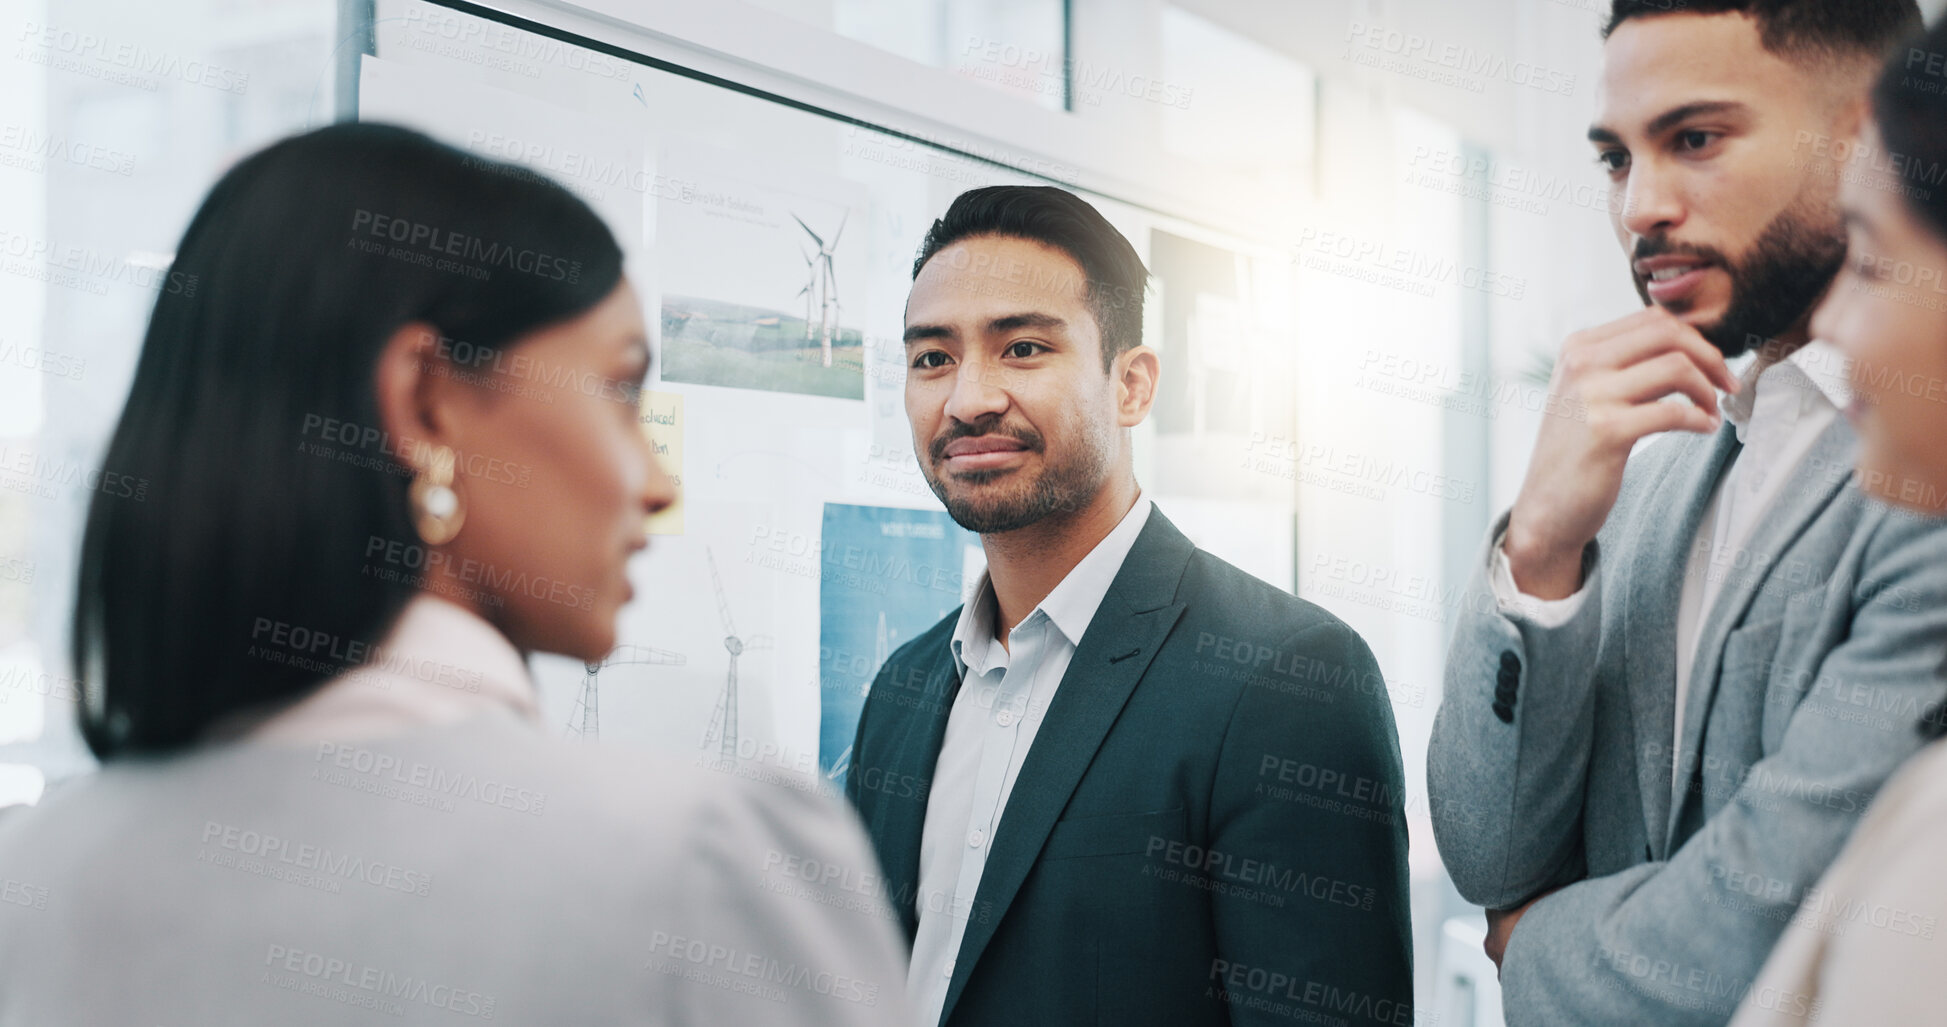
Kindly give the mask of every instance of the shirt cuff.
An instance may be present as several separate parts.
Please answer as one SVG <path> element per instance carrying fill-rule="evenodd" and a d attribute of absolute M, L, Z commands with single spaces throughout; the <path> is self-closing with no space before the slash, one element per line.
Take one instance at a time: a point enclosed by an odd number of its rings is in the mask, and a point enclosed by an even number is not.
<path fill-rule="evenodd" d="M 1589 569 L 1581 586 L 1575 593 L 1561 599 L 1545 600 L 1521 592 L 1513 578 L 1510 563 L 1503 547 L 1506 534 L 1504 530 L 1495 537 L 1491 549 L 1491 577 L 1492 587 L 1500 612 L 1508 617 L 1516 617 L 1536 627 L 1546 629 L 1558 628 L 1568 623 L 1579 610 L 1593 581 L 1594 569 Z"/>

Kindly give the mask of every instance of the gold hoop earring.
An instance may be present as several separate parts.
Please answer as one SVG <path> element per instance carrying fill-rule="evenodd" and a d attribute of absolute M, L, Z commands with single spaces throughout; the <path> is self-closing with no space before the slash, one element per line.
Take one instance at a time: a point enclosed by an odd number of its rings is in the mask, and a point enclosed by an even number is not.
<path fill-rule="evenodd" d="M 416 472 L 409 494 L 416 531 L 427 545 L 438 546 L 452 540 L 459 532 L 465 518 L 465 512 L 457 492 L 453 489 L 455 454 L 450 447 L 441 446 L 432 448 L 427 466 Z"/>

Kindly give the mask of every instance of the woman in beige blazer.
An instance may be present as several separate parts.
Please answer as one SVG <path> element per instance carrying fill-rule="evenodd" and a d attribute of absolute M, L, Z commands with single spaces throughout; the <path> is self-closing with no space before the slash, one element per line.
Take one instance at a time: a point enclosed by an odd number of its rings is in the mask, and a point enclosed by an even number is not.
<path fill-rule="evenodd" d="M 191 221 L 159 296 L 84 532 L 73 634 L 83 732 L 104 769 L 0 820 L 0 1026 L 62 1024 L 902 1024 L 903 952 L 866 842 L 852 815 L 826 793 L 745 781 L 733 768 L 569 744 L 541 728 L 526 656 L 540 650 L 598 662 L 614 645 L 617 610 L 631 597 L 624 561 L 647 544 L 645 518 L 674 499 L 641 429 L 648 337 L 615 240 L 585 204 L 551 181 L 387 125 L 338 125 L 272 145 L 225 173 Z"/>
<path fill-rule="evenodd" d="M 1858 481 L 1872 495 L 1926 517 L 1947 515 L 1947 180 L 1947 29 L 1938 27 L 1894 53 L 1874 93 L 1874 123 L 1858 147 L 1834 153 L 1835 162 L 1815 170 L 1842 175 L 1841 196 L 1849 226 L 1849 261 L 1819 309 L 1812 325 L 1815 335 L 1840 347 L 1849 358 L 1856 399 L 1849 412 L 1859 431 Z M 1738 1027 L 1816 1022 L 1842 1026 L 1947 1023 L 1936 987 L 1947 956 L 1947 743 L 1937 741 L 1917 755 L 1882 789 L 1840 856 L 1817 886 L 1798 898 L 1797 912 L 1732 1021 Z M 1947 725 L 1940 703 L 1921 711 L 1885 708 L 1868 690 L 1823 680 L 1816 687 L 1861 715 L 1883 718 L 1891 730 L 1914 730 L 1938 739 Z"/>

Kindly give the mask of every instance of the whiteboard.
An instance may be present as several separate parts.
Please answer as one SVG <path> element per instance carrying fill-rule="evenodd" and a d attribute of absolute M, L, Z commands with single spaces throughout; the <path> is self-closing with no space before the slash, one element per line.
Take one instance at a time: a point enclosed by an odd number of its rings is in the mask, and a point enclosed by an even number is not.
<path fill-rule="evenodd" d="M 591 742 L 665 749 L 782 781 L 832 780 L 870 673 L 890 650 L 957 606 L 982 569 L 977 540 L 950 523 L 918 471 L 903 408 L 902 315 L 913 259 L 925 230 L 960 191 L 997 183 L 1048 184 L 1054 160 L 881 128 L 724 83 L 629 49 L 497 12 L 490 17 L 421 0 L 381 0 L 359 83 L 359 119 L 406 124 L 469 152 L 517 162 L 555 178 L 589 202 L 616 234 L 651 330 L 655 369 L 643 427 L 683 492 L 678 508 L 652 520 L 652 546 L 629 567 L 638 599 L 622 611 L 617 652 L 596 672 L 564 657 L 536 656 L 533 666 L 550 728 Z M 1184 218 L 1076 188 L 1133 242 L 1155 275 L 1143 331 L 1164 365 L 1156 409 L 1135 434 L 1137 477 L 1148 497 L 1201 546 L 1280 588 L 1293 588 L 1296 491 L 1295 276 L 1288 256 L 1263 241 L 1234 238 Z"/>

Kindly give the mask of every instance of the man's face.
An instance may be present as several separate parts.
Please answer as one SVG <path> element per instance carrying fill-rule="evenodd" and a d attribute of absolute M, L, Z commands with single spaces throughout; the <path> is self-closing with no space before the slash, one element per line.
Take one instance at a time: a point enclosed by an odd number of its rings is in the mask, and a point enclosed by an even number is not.
<path fill-rule="evenodd" d="M 967 238 L 936 252 L 917 276 L 905 310 L 905 347 L 908 364 L 905 397 L 919 468 L 952 517 L 965 528 L 983 534 L 1013 531 L 1057 513 L 1080 510 L 1101 490 L 1121 450 L 1116 379 L 1104 371 L 1098 323 L 1085 302 L 1085 275 L 1079 263 L 1059 249 L 1022 238 L 990 235 Z"/>
<path fill-rule="evenodd" d="M 1813 140 L 1830 139 L 1846 100 L 1827 95 L 1848 76 L 1789 61 L 1762 48 L 1758 23 L 1744 14 L 1676 14 L 1630 19 L 1608 38 L 1597 116 L 1589 134 L 1600 163 L 1611 177 L 1613 224 L 1626 253 L 1639 294 L 1693 326 L 1729 357 L 1800 326 L 1843 262 L 1845 238 L 1836 207 L 1837 181 L 1829 166 L 1813 158 Z"/>

